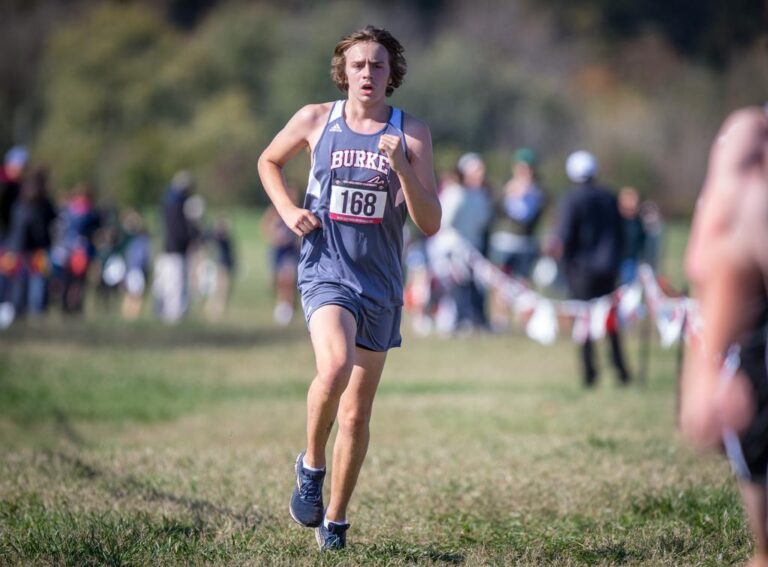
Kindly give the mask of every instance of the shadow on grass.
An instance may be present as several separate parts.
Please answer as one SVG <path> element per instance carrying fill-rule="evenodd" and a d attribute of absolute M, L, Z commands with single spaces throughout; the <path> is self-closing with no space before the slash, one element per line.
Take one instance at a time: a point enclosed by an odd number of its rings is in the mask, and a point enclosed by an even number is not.
<path fill-rule="evenodd" d="M 116 498 L 133 498 L 155 503 L 169 503 L 183 507 L 193 514 L 197 523 L 201 522 L 204 515 L 224 516 L 239 523 L 244 527 L 251 528 L 263 522 L 261 516 L 252 511 L 240 513 L 228 508 L 216 505 L 206 500 L 176 494 L 172 492 L 159 489 L 132 475 L 121 475 L 87 462 L 77 453 L 86 445 L 85 441 L 63 412 L 56 410 L 55 415 L 58 427 L 66 439 L 73 447 L 76 452 L 70 453 L 59 450 L 48 450 L 41 452 L 49 462 L 61 462 L 71 468 L 75 475 L 89 481 L 97 481 L 106 485 L 108 491 Z"/>
<path fill-rule="evenodd" d="M 43 454 L 49 461 L 62 463 L 70 467 L 76 476 L 89 481 L 101 482 L 115 498 L 141 500 L 151 503 L 160 503 L 177 505 L 192 513 L 195 519 L 196 525 L 202 525 L 205 519 L 211 516 L 218 517 L 225 517 L 236 522 L 245 528 L 251 529 L 262 523 L 264 519 L 259 513 L 254 510 L 238 512 L 230 508 L 217 505 L 207 500 L 181 495 L 154 487 L 148 482 L 131 475 L 120 475 L 87 462 L 77 455 L 68 454 L 62 451 L 44 451 Z"/>
<path fill-rule="evenodd" d="M 464 563 L 465 559 L 464 554 L 449 550 L 441 550 L 432 545 L 424 546 L 387 541 L 367 546 L 355 546 L 354 550 L 357 556 L 375 564 L 400 560 L 408 564 L 416 564 L 426 562 L 451 565 L 459 565 Z"/>
<path fill-rule="evenodd" d="M 244 348 L 257 345 L 275 344 L 305 340 L 308 334 L 304 326 L 296 325 L 285 328 L 269 327 L 243 328 L 225 324 L 206 324 L 202 322 L 184 322 L 176 326 L 164 325 L 158 322 L 144 321 L 129 323 L 116 320 L 93 321 L 72 319 L 70 320 L 36 322 L 32 324 L 21 323 L 3 332 L 2 341 L 7 344 L 15 344 L 33 341 L 37 342 L 81 345 L 89 347 L 119 348 L 143 350 L 164 350 L 180 348 Z"/>

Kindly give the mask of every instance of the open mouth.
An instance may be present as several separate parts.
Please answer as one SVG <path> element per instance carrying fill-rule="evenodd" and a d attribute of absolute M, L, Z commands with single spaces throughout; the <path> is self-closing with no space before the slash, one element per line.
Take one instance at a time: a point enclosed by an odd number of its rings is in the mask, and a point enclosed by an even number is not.
<path fill-rule="evenodd" d="M 369 84 L 365 84 L 361 86 L 361 91 L 366 94 L 372 94 L 374 90 L 374 89 L 373 85 Z"/>

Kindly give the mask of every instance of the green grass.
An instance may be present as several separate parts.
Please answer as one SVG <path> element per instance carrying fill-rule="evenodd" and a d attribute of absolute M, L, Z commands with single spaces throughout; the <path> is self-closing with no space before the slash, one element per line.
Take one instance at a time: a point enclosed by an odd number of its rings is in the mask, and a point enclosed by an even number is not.
<path fill-rule="evenodd" d="M 404 322 L 405 347 L 391 352 L 374 411 L 371 446 L 350 511 L 349 549 L 343 554 L 317 554 L 312 533 L 295 525 L 287 515 L 293 459 L 303 445 L 306 388 L 313 373 L 313 358 L 302 321 L 282 330 L 272 327 L 266 268 L 256 218 L 243 212 L 235 216 L 242 264 L 230 313 L 224 322 L 207 324 L 199 307 L 177 328 L 154 322 L 149 313 L 131 325 L 91 309 L 84 321 L 51 318 L 17 326 L 0 336 L 0 564 L 142 565 L 155 564 L 350 565 L 714 565 L 742 563 L 750 554 L 751 542 L 728 466 L 718 457 L 698 458 L 679 442 L 674 427 L 676 352 L 653 345 L 648 383 L 620 389 L 608 371 L 606 345 L 598 349 L 605 370 L 595 391 L 583 391 L 578 381 L 576 349 L 565 337 L 551 347 L 538 346 L 517 332 L 452 340 L 414 337 Z M 674 227 L 668 252 L 678 258 L 685 239 L 684 230 Z M 626 343 L 634 368 L 640 351 L 638 335 L 629 334 Z"/>

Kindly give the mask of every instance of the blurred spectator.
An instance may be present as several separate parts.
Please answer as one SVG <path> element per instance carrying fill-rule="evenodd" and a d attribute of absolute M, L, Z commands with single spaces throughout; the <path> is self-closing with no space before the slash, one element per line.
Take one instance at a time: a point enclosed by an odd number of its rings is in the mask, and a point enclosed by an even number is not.
<path fill-rule="evenodd" d="M 534 234 L 545 207 L 545 196 L 538 185 L 536 167 L 537 159 L 535 153 L 527 148 L 521 148 L 513 154 L 512 176 L 505 185 L 490 243 L 490 255 L 492 260 L 513 275 L 529 278 L 534 263 L 539 253 L 539 246 Z"/>
<path fill-rule="evenodd" d="M 228 305 L 236 263 L 235 259 L 233 239 L 230 224 L 227 218 L 221 217 L 216 220 L 210 238 L 214 248 L 216 270 L 213 285 L 206 306 L 206 311 L 209 318 L 216 320 L 221 319 L 225 312 Z"/>
<path fill-rule="evenodd" d="M 440 333 L 448 334 L 453 333 L 457 326 L 457 312 L 455 287 L 464 282 L 471 276 L 468 269 L 459 269 L 452 263 L 451 259 L 455 243 L 453 237 L 453 224 L 454 218 L 461 205 L 464 190 L 460 183 L 460 176 L 457 170 L 452 170 L 441 173 L 438 185 L 438 195 L 442 210 L 441 229 L 437 234 L 425 241 L 425 250 L 430 271 L 437 283 L 435 297 L 431 298 L 435 306 L 434 327 Z"/>
<path fill-rule="evenodd" d="M 281 326 L 289 324 L 293 317 L 297 289 L 296 282 L 301 240 L 283 221 L 271 204 L 265 212 L 262 221 L 262 231 L 270 247 L 270 265 L 272 277 L 272 286 L 275 297 L 275 304 L 273 314 L 274 321 Z M 293 188 L 289 188 L 289 196 L 295 204 L 298 200 L 298 192 Z"/>
<path fill-rule="evenodd" d="M 126 268 L 121 249 L 123 241 L 117 206 L 112 204 L 108 206 L 102 206 L 99 211 L 100 225 L 94 236 L 94 242 L 99 269 L 99 277 L 96 290 L 97 302 L 106 312 L 110 311 L 118 298 L 121 285 L 126 275 Z"/>
<path fill-rule="evenodd" d="M 51 228 L 57 214 L 49 196 L 47 171 L 38 167 L 23 183 L 19 198 L 12 207 L 9 227 L 6 239 L 7 250 L 16 257 L 17 269 L 11 283 L 11 291 L 10 298 L 17 316 L 28 312 L 34 315 L 44 314 L 48 301 L 48 282 L 50 274 L 49 256 L 51 245 Z"/>
<path fill-rule="evenodd" d="M 453 229 L 455 223 L 455 219 L 460 209 L 463 202 L 465 190 L 461 183 L 461 176 L 458 170 L 445 171 L 441 176 L 439 186 L 439 197 L 442 209 L 442 228 L 449 228 Z"/>
<path fill-rule="evenodd" d="M 151 256 L 151 244 L 149 235 L 142 217 L 134 210 L 129 210 L 123 216 L 122 225 L 124 233 L 124 242 L 122 246 L 126 272 L 123 284 L 125 292 L 122 307 L 122 314 L 125 319 L 134 320 L 138 318 L 142 310 L 146 286 L 149 279 Z"/>
<path fill-rule="evenodd" d="M 6 152 L 3 166 L 0 172 L 0 240 L 4 239 L 10 225 L 12 208 L 19 196 L 24 173 L 29 156 L 27 150 L 21 146 L 15 146 Z"/>
<path fill-rule="evenodd" d="M 440 196 L 443 207 L 443 227 L 447 226 L 453 228 L 466 242 L 485 255 L 487 250 L 490 223 L 493 215 L 493 207 L 490 191 L 486 184 L 486 168 L 482 159 L 477 153 L 466 153 L 457 161 L 457 168 L 460 178 L 460 188 L 446 188 L 447 194 Z M 467 330 L 487 327 L 487 320 L 485 312 L 485 293 L 476 283 L 471 273 L 467 279 L 456 283 L 452 288 L 456 309 L 456 328 Z"/>
<path fill-rule="evenodd" d="M 477 153 L 466 153 L 458 160 L 457 167 L 460 177 L 460 183 L 463 190 L 457 209 L 452 214 L 451 226 L 466 240 L 485 256 L 487 251 L 489 225 L 493 214 L 493 208 L 490 189 L 486 186 L 486 170 L 485 163 Z"/>
<path fill-rule="evenodd" d="M 12 321 L 14 314 L 12 304 L 9 298 L 11 282 L 17 268 L 17 257 L 12 253 L 8 253 L 5 246 L 6 235 L 10 225 L 12 208 L 19 196 L 21 184 L 28 158 L 27 150 L 20 146 L 15 146 L 6 152 L 3 164 L 0 170 L 0 305 L 4 305 L 3 312 L 8 315 L 1 318 L 8 323 L 0 325 L 4 327 Z"/>
<path fill-rule="evenodd" d="M 60 212 L 59 218 L 60 224 L 58 237 L 52 252 L 52 262 L 60 279 L 57 288 L 60 295 L 63 312 L 69 314 L 82 312 L 86 287 L 86 278 L 90 264 L 95 255 L 93 239 L 100 222 L 99 216 L 94 206 L 94 190 L 89 184 L 82 183 L 75 186 Z"/>
<path fill-rule="evenodd" d="M 188 263 L 188 252 L 195 235 L 191 215 L 194 211 L 189 211 L 187 205 L 193 185 L 192 175 L 183 169 L 175 174 L 163 195 L 161 205 L 161 215 L 163 230 L 163 251 L 158 256 L 155 263 L 153 293 L 155 308 L 158 315 L 163 321 L 170 323 L 178 322 L 187 311 L 189 300 Z"/>
<path fill-rule="evenodd" d="M 643 260 L 646 243 L 646 232 L 640 214 L 640 197 L 636 189 L 632 187 L 625 187 L 620 190 L 618 198 L 619 208 L 622 217 L 623 237 L 623 249 L 620 270 L 620 284 L 632 283 L 636 277 L 638 264 Z"/>
<path fill-rule="evenodd" d="M 429 239 L 425 237 L 418 231 L 412 231 L 407 223 L 404 233 L 404 263 L 406 270 L 406 280 L 404 288 L 404 308 L 410 315 L 414 331 L 418 334 L 424 336 L 431 333 L 433 325 L 432 319 L 435 295 L 433 291 L 433 272 L 429 263 L 427 249 Z"/>
<path fill-rule="evenodd" d="M 189 307 L 197 302 L 205 304 L 211 297 L 215 286 L 217 267 L 216 262 L 212 257 L 206 232 L 204 228 L 206 205 L 205 199 L 200 194 L 191 194 L 184 205 L 184 213 L 189 223 L 191 240 L 186 253 L 188 301 Z"/>
<path fill-rule="evenodd" d="M 575 184 L 561 200 L 556 236 L 550 251 L 564 266 L 570 294 L 573 299 L 586 301 L 610 294 L 615 289 L 618 278 L 622 247 L 622 221 L 616 197 L 612 193 L 596 184 L 598 165 L 593 155 L 585 151 L 578 151 L 569 156 L 566 163 L 566 171 L 569 179 Z M 630 379 L 622 354 L 618 324 L 615 317 L 609 317 L 606 330 L 611 345 L 612 361 L 621 383 L 626 384 Z M 594 385 L 597 377 L 592 342 L 589 331 L 584 334 L 581 348 L 583 381 L 586 386 Z"/>
<path fill-rule="evenodd" d="M 545 207 L 545 196 L 538 185 L 536 168 L 537 158 L 534 152 L 527 148 L 520 148 L 513 154 L 512 167 L 512 176 L 504 187 L 504 192 L 497 206 L 496 216 L 490 240 L 490 259 L 507 273 L 524 278 L 529 279 L 534 265 L 539 255 L 539 244 L 534 234 Z M 510 309 L 504 297 L 496 291 L 491 291 L 490 316 L 492 327 L 496 330 L 504 329 L 509 325 Z"/>
<path fill-rule="evenodd" d="M 648 200 L 642 203 L 640 207 L 640 217 L 643 224 L 645 235 L 645 246 L 643 252 L 643 261 L 647 263 L 656 271 L 660 260 L 662 248 L 663 234 L 664 230 L 663 221 L 658 205 L 654 201 Z"/>

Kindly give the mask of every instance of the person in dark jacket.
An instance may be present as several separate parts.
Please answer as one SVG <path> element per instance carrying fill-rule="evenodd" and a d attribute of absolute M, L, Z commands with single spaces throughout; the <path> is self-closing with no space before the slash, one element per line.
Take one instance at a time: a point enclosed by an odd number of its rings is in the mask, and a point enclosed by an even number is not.
<path fill-rule="evenodd" d="M 622 217 L 623 235 L 623 248 L 620 272 L 620 280 L 621 284 L 631 283 L 636 279 L 638 267 L 643 258 L 646 247 L 646 234 L 644 224 L 640 214 L 640 195 L 634 187 L 624 187 L 619 192 L 618 199 L 620 212 Z"/>
<path fill-rule="evenodd" d="M 566 171 L 571 181 L 575 184 L 564 197 L 561 203 L 555 243 L 552 251 L 554 256 L 559 257 L 564 268 L 571 298 L 586 301 L 611 294 L 617 283 L 623 247 L 622 220 L 615 195 L 596 183 L 598 164 L 593 155 L 583 150 L 570 155 L 566 164 Z M 623 357 L 618 326 L 614 317 L 610 317 L 605 329 L 611 344 L 612 361 L 620 383 L 625 384 L 631 381 Z M 583 379 L 586 386 L 594 386 L 597 376 L 592 341 L 586 331 L 581 348 Z"/>
<path fill-rule="evenodd" d="M 5 304 L 6 309 L 11 308 L 11 291 L 12 283 L 18 270 L 18 265 L 16 257 L 13 252 L 9 251 L 6 246 L 6 238 L 10 226 L 12 209 L 19 197 L 28 159 L 28 153 L 26 149 L 20 146 L 15 146 L 6 152 L 3 162 L 0 166 L 0 304 Z"/>
<path fill-rule="evenodd" d="M 3 165 L 0 169 L 0 239 L 4 238 L 10 226 L 12 209 L 19 197 L 23 180 L 24 174 L 28 159 L 28 153 L 26 149 L 20 146 L 15 146 L 6 152 Z"/>
<path fill-rule="evenodd" d="M 24 181 L 18 199 L 12 207 L 6 242 L 7 250 L 17 257 L 19 269 L 12 280 L 11 289 L 11 297 L 17 316 L 29 312 L 35 315 L 41 315 L 47 307 L 48 289 L 48 282 L 50 271 L 49 257 L 51 244 L 51 229 L 56 216 L 56 211 L 50 199 L 48 191 L 47 172 L 41 168 L 36 170 Z"/>
<path fill-rule="evenodd" d="M 188 305 L 188 252 L 195 235 L 195 229 L 190 217 L 187 205 L 193 185 L 192 175 L 186 171 L 178 171 L 163 195 L 161 205 L 161 215 L 163 227 L 163 251 L 156 260 L 153 292 L 156 312 L 164 322 L 177 323 L 186 312 Z"/>

